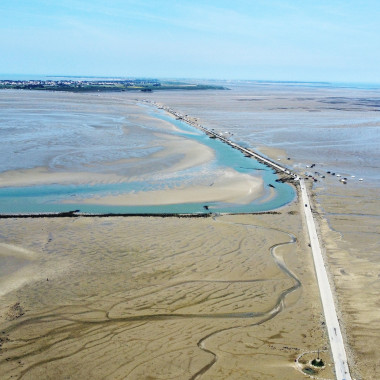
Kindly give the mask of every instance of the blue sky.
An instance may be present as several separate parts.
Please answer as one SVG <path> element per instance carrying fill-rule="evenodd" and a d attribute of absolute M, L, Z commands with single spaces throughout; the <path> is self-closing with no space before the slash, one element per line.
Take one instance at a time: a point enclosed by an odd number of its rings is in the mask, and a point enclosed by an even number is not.
<path fill-rule="evenodd" d="M 380 1 L 376 0 L 291 0 L 170 0 L 63 0 L 0 0 L 0 73 L 8 74 L 130 76 L 135 77 L 284 80 L 363 82 L 380 82 Z"/>

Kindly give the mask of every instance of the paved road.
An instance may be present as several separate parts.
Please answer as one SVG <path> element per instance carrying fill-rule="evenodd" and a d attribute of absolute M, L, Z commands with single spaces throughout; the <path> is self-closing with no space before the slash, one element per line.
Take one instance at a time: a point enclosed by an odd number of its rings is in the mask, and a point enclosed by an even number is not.
<path fill-rule="evenodd" d="M 305 214 L 315 268 L 318 283 L 324 312 L 326 325 L 330 342 L 335 368 L 336 376 L 337 380 L 350 380 L 351 378 L 349 371 L 345 349 L 339 323 L 337 316 L 332 293 L 323 259 L 323 258 L 311 209 L 307 190 L 303 179 L 300 179 L 300 186 L 302 197 L 302 203 Z"/>

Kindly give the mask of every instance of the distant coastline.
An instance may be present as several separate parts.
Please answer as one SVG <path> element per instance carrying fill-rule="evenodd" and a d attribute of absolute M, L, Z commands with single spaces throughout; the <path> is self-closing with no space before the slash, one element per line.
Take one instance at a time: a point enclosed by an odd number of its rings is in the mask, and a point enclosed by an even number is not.
<path fill-rule="evenodd" d="M 156 79 L 91 79 L 60 78 L 62 79 L 12 79 L 4 79 L 0 80 L 0 89 L 34 90 L 78 92 L 111 92 L 134 91 L 151 92 L 159 90 L 227 90 L 225 86 L 205 84 L 189 83 L 174 81 L 160 81 Z"/>
<path fill-rule="evenodd" d="M 197 89 L 201 90 L 206 89 L 217 89 L 228 90 L 232 84 L 245 85 L 256 85 L 260 86 L 273 85 L 277 84 L 283 86 L 298 87 L 321 88 L 355 89 L 366 90 L 380 90 L 380 82 L 346 82 L 330 80 L 290 80 L 254 79 L 227 79 L 205 78 L 167 77 L 163 78 L 155 77 L 135 77 L 104 75 L 97 76 L 95 75 L 62 75 L 32 74 L 0 73 L 0 89 L 4 88 L 2 82 L 47 82 L 70 82 L 87 83 L 91 82 L 95 85 L 104 82 L 112 82 L 116 88 L 116 84 L 128 83 L 134 83 L 138 86 L 144 83 L 152 85 L 156 83 L 161 83 L 161 88 L 153 88 L 153 90 L 164 90 Z M 127 91 L 140 90 L 138 89 L 129 87 Z M 120 89 L 114 89 L 114 91 L 120 91 Z"/>

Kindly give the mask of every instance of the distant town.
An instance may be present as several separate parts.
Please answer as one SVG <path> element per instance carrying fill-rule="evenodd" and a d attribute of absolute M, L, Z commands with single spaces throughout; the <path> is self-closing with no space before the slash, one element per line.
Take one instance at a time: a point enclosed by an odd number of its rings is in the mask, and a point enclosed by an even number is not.
<path fill-rule="evenodd" d="M 98 92 L 111 91 L 115 92 L 126 91 L 135 91 L 150 92 L 158 90 L 190 90 L 227 89 L 224 87 L 205 84 L 197 84 L 177 82 L 161 81 L 154 79 L 134 79 L 112 80 L 75 80 L 71 79 L 49 80 L 0 80 L 0 89 L 40 90 L 79 92 Z"/>

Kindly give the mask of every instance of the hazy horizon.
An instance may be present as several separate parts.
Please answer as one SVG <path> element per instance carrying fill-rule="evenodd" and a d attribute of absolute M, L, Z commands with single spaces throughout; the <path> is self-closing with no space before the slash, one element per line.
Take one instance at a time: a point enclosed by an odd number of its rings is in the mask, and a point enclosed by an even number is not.
<path fill-rule="evenodd" d="M 104 4 L 100 0 L 86 1 L 69 0 L 63 3 L 43 0 L 21 0 L 16 3 L 10 0 L 3 0 L 0 6 L 0 12 L 2 16 L 0 49 L 4 53 L 0 59 L 0 73 L 45 75 L 180 78 L 212 78 L 218 80 L 242 80 L 380 83 L 380 44 L 377 37 L 380 33 L 380 3 L 370 0 L 361 2 L 332 0 L 316 2 L 271 0 L 250 2 L 241 0 L 232 3 L 225 0 L 203 2 L 199 0 L 175 2 L 166 0 L 138 2 L 134 0 L 114 0 Z"/>
<path fill-rule="evenodd" d="M 329 86 L 346 87 L 352 86 L 356 88 L 363 86 L 367 90 L 369 86 L 375 86 L 374 89 L 377 89 L 380 85 L 380 81 L 377 82 L 373 81 L 334 81 L 322 80 L 318 81 L 306 80 L 279 80 L 246 78 L 234 79 L 222 78 L 178 77 L 162 77 L 142 75 L 140 76 L 127 76 L 105 75 L 93 75 L 79 74 L 75 75 L 59 74 L 30 74 L 8 73 L 0 73 L 0 80 L 58 80 L 62 79 L 93 80 L 125 80 L 129 79 L 133 80 L 144 79 L 155 79 L 161 81 L 183 81 L 204 82 L 227 83 L 236 84 L 240 83 L 243 84 L 245 83 L 250 84 L 255 83 L 260 84 L 290 84 L 309 85 L 317 84 Z"/>

